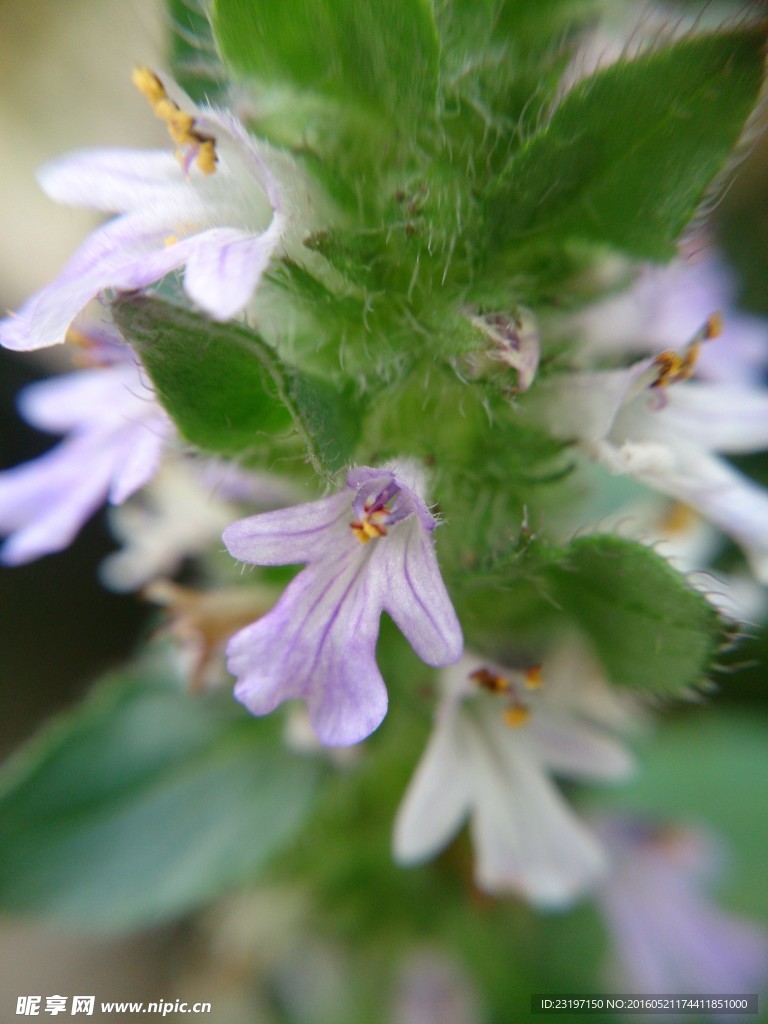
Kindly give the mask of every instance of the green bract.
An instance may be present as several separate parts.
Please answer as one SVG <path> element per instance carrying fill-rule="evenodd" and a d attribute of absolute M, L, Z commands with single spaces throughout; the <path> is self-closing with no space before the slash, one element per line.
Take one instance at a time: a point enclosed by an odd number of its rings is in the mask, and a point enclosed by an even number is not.
<path fill-rule="evenodd" d="M 358 411 L 350 392 L 284 364 L 275 352 L 257 333 L 239 325 L 213 323 L 190 311 L 158 299 L 136 298 L 122 300 L 113 306 L 115 318 L 127 338 L 134 343 L 160 397 L 186 439 L 206 451 L 247 461 L 297 431 L 318 471 L 338 468 L 349 462 L 359 428 Z"/>
<path fill-rule="evenodd" d="M 573 541 L 544 572 L 554 600 L 583 631 L 593 645 L 612 683 L 661 696 L 680 695 L 703 683 L 720 646 L 721 621 L 713 606 L 661 557 L 644 546 L 608 534 Z"/>
<path fill-rule="evenodd" d="M 240 76 L 265 84 L 286 85 L 336 99 L 342 104 L 371 108 L 407 131 L 415 128 L 421 118 L 434 116 L 436 103 L 439 43 L 429 0 L 380 0 L 376 3 L 357 3 L 353 0 L 288 0 L 280 5 L 247 3 L 242 0 L 220 0 L 212 6 L 212 24 L 221 53 L 229 66 Z"/>
<path fill-rule="evenodd" d="M 660 260 L 671 258 L 678 239 L 744 129 L 762 79 L 765 37 L 763 29 L 745 29 L 690 39 L 630 61 L 624 59 L 576 85 L 542 126 L 525 144 L 497 184 L 488 202 L 489 241 L 493 250 L 514 262 L 515 249 L 531 243 L 554 245 L 570 236 L 610 246 L 634 256 Z"/>

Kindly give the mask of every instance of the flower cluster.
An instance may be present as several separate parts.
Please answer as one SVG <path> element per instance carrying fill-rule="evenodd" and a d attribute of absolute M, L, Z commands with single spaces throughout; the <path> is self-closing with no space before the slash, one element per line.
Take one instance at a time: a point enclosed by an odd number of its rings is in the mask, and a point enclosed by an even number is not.
<path fill-rule="evenodd" d="M 291 152 L 255 137 L 253 121 L 270 122 L 270 106 L 253 102 L 252 119 L 190 100 L 170 79 L 140 67 L 133 81 L 168 132 L 175 152 L 114 149 L 75 153 L 42 169 L 39 182 L 50 197 L 112 216 L 85 240 L 58 277 L 0 323 L 0 346 L 26 352 L 64 343 L 78 360 L 74 372 L 27 386 L 18 399 L 25 420 L 63 439 L 40 458 L 0 472 L 0 561 L 13 566 L 60 551 L 105 502 L 120 549 L 101 566 L 104 582 L 163 606 L 191 693 L 227 684 L 250 716 L 305 714 L 314 738 L 298 752 L 283 738 L 280 757 L 366 743 L 348 757 L 328 756 L 342 774 L 390 744 L 397 725 L 379 730 L 391 704 L 434 727 L 420 758 L 411 734 L 403 744 L 397 793 L 391 792 L 392 859 L 406 867 L 439 858 L 467 824 L 472 849 L 471 890 L 561 911 L 590 896 L 601 910 L 627 981 L 658 992 L 717 982 L 723 990 L 757 982 L 766 952 L 763 933 L 706 906 L 698 887 L 699 838 L 584 809 L 584 791 L 622 785 L 641 768 L 628 747 L 652 717 L 644 692 L 688 697 L 711 669 L 721 634 L 764 612 L 768 565 L 768 492 L 728 459 L 768 450 L 768 326 L 734 308 L 734 284 L 715 250 L 662 267 L 633 261 L 629 288 L 571 311 L 543 299 L 551 284 L 527 286 L 539 259 L 522 239 L 518 263 L 492 234 L 500 197 L 520 170 L 519 203 L 524 207 L 534 143 L 488 182 L 504 148 L 492 148 L 447 185 L 458 155 L 512 116 L 473 102 L 453 72 L 439 107 L 444 125 L 402 148 L 394 112 L 375 197 L 322 165 L 329 155 L 346 160 L 360 179 L 376 163 L 333 127 L 342 62 L 332 63 Z M 677 563 L 626 540 L 623 592 L 606 593 L 598 573 L 584 573 L 584 594 L 567 590 L 600 532 L 617 542 L 626 517 L 641 520 L 634 533 Z M 400 985 L 404 1018 L 428 1019 L 463 983 L 429 958 Z M 578 222 L 567 193 L 557 192 L 554 213 L 585 247 L 599 215 Z M 685 574 L 711 570 L 718 537 L 736 543 L 718 583 L 692 584 Z M 163 330 L 135 337 L 124 309 L 164 310 Z M 641 679 L 650 650 L 670 664 L 674 680 Z M 583 92 L 562 86 L 560 129 Z M 611 499 L 596 513 L 581 499 L 595 483 Z M 629 621 L 646 640 L 642 654 L 618 635 Z M 669 622 L 670 610 L 685 600 L 692 622 Z M 379 628 L 385 612 L 425 668 L 394 633 Z M 356 96 L 350 123 L 365 136 Z M 268 731 L 230 702 L 249 729 Z M 491 89 L 487 66 L 472 88 Z M 588 260 L 600 270 L 604 238 Z M 729 597 L 733 625 L 718 617 Z M 485 203 L 476 226 L 463 221 Z M 461 1019 L 477 1017 L 472 997 Z"/>

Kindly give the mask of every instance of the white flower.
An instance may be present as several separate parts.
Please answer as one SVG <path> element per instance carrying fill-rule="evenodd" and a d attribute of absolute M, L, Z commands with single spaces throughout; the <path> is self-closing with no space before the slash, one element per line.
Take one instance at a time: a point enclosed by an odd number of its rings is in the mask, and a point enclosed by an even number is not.
<path fill-rule="evenodd" d="M 689 380 L 698 341 L 682 354 L 666 352 L 653 359 L 642 360 L 627 369 L 561 374 L 542 382 L 526 403 L 523 413 L 560 439 L 573 444 L 615 474 L 628 474 L 654 489 L 692 507 L 742 547 L 758 580 L 768 582 L 768 494 L 717 454 L 743 454 L 768 449 L 768 390 L 736 384 Z"/>
<path fill-rule="evenodd" d="M 491 893 L 518 892 L 537 905 L 563 907 L 597 882 L 606 867 L 599 843 L 574 815 L 550 778 L 552 774 L 580 780 L 612 780 L 626 777 L 632 765 L 627 752 L 601 727 L 572 711 L 558 681 L 555 695 L 547 696 L 549 673 L 545 664 L 541 692 L 536 671 L 521 672 L 486 663 L 477 656 L 468 656 L 442 673 L 443 695 L 431 738 L 397 814 L 394 832 L 394 857 L 400 864 L 415 864 L 433 857 L 451 840 L 468 817 L 476 856 L 475 874 L 478 885 Z M 572 676 L 569 688 L 577 696 L 580 680 Z"/>
<path fill-rule="evenodd" d="M 110 527 L 123 548 L 105 558 L 100 567 L 100 578 L 105 585 L 116 591 L 134 590 L 157 578 L 173 574 L 186 558 L 204 553 L 213 546 L 219 549 L 221 533 L 237 514 L 240 502 L 246 502 L 253 508 L 268 509 L 279 508 L 296 501 L 297 488 L 268 473 L 246 473 L 234 464 L 213 459 L 200 462 L 177 457 L 166 459 L 157 474 L 137 499 L 110 511 Z"/>

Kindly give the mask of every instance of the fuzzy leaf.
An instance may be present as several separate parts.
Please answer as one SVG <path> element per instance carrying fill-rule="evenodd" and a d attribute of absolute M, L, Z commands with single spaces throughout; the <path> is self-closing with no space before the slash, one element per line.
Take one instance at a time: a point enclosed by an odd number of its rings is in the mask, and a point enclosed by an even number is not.
<path fill-rule="evenodd" d="M 678 695 L 702 682 L 711 667 L 720 642 L 723 625 L 715 609 L 666 560 L 647 547 L 609 534 L 573 540 L 545 570 L 551 597 L 587 635 L 613 683 L 660 695 Z"/>
<path fill-rule="evenodd" d="M 169 0 L 168 14 L 171 26 L 169 53 L 169 61 L 174 80 L 197 102 L 210 102 L 221 90 L 224 84 L 223 70 L 217 59 L 209 23 L 202 9 L 185 0 Z"/>
<path fill-rule="evenodd" d="M 270 722 L 253 720 L 238 710 L 234 702 L 189 697 L 171 686 L 134 677 L 106 683 L 81 707 L 48 728 L 7 766 L 0 782 L 0 907 L 7 911 L 40 911 L 57 920 L 97 930 L 142 926 L 186 912 L 224 890 L 254 877 L 272 856 L 291 841 L 309 811 L 317 769 L 310 759 L 290 756 Z"/>
<path fill-rule="evenodd" d="M 663 260 L 674 255 L 674 245 L 732 150 L 757 99 L 762 79 L 765 30 L 743 28 L 690 39 L 630 62 L 621 61 L 577 85 L 562 102 L 549 121 L 516 156 L 488 205 L 488 223 L 493 249 L 510 251 L 529 244 L 552 245 L 567 237 L 608 244 L 638 257 Z"/>
<path fill-rule="evenodd" d="M 265 436 L 287 435 L 295 428 L 306 445 L 311 459 L 319 471 L 338 469 L 347 463 L 357 437 L 359 413 L 350 395 L 329 382 L 312 376 L 282 362 L 274 349 L 253 331 L 239 324 L 213 322 L 191 311 L 156 298 L 137 296 L 119 299 L 112 307 L 116 322 L 128 340 L 134 344 L 164 405 L 187 440 L 205 450 L 226 456 L 248 458 Z"/>
<path fill-rule="evenodd" d="M 542 111 L 550 108 L 565 69 L 574 51 L 580 30 L 595 5 L 594 0 L 435 0 L 435 14 L 441 41 L 441 107 L 444 113 L 442 129 L 450 144 L 451 162 L 460 166 L 475 193 L 483 193 L 490 182 L 495 183 L 523 142 L 537 127 Z"/>
<path fill-rule="evenodd" d="M 431 4 L 426 0 L 286 0 L 279 3 L 256 3 L 245 0 L 214 0 L 211 17 L 213 28 L 222 57 L 237 75 L 276 85 L 287 85 L 329 96 L 352 105 L 361 103 L 401 122 L 435 114 L 438 67 L 438 41 Z"/>

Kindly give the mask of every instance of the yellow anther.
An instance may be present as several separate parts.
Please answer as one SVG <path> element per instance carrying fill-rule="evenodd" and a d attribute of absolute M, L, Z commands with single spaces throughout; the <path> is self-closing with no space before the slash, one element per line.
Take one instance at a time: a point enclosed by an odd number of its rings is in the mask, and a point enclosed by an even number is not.
<path fill-rule="evenodd" d="M 692 376 L 701 343 L 697 341 L 690 345 L 681 355 L 671 350 L 664 352 L 657 356 L 654 363 L 658 370 L 658 375 L 651 387 L 662 388 L 688 379 Z"/>
<path fill-rule="evenodd" d="M 164 246 L 169 247 L 175 244 L 179 241 L 178 236 L 172 234 L 167 236 L 164 240 Z"/>
<path fill-rule="evenodd" d="M 530 716 L 530 712 L 525 706 L 514 704 L 504 709 L 503 719 L 506 725 L 512 728 L 518 728 L 526 724 Z"/>
<path fill-rule="evenodd" d="M 184 111 L 169 97 L 165 88 L 158 76 L 145 67 L 139 67 L 133 70 L 132 79 L 133 83 L 149 103 L 156 117 L 164 122 L 172 140 L 178 148 L 177 156 L 185 167 L 188 161 L 183 149 L 188 146 L 193 161 L 204 175 L 211 175 L 216 169 L 217 159 L 215 139 L 199 131 L 194 117 Z"/>
<path fill-rule="evenodd" d="M 141 66 L 134 69 L 132 75 L 132 81 L 134 85 L 145 97 L 154 108 L 158 103 L 167 98 L 167 93 L 159 78 L 146 67 Z"/>
<path fill-rule="evenodd" d="M 353 521 L 350 525 L 354 534 L 361 543 L 368 543 L 370 540 L 385 536 L 387 532 L 385 528 L 379 524 L 368 519 L 364 519 L 359 521 Z"/>
<path fill-rule="evenodd" d="M 703 329 L 704 333 L 704 340 L 709 340 L 720 336 L 723 330 L 723 316 L 718 312 L 711 315 L 706 322 Z"/>
<path fill-rule="evenodd" d="M 71 326 L 67 330 L 65 339 L 66 343 L 82 348 L 88 348 L 92 347 L 93 343 L 92 339 L 82 331 Z"/>
<path fill-rule="evenodd" d="M 696 333 L 681 353 L 670 350 L 664 351 L 655 359 L 654 364 L 658 370 L 658 376 L 651 386 L 658 388 L 663 388 L 676 383 L 690 379 L 693 374 L 700 350 L 701 343 L 717 337 L 721 334 L 723 327 L 723 320 L 721 314 L 716 312 L 710 316 Z"/>
<path fill-rule="evenodd" d="M 542 673 L 541 666 L 536 665 L 527 669 L 524 674 L 525 687 L 530 690 L 537 689 L 541 686 L 542 678 Z"/>
<path fill-rule="evenodd" d="M 201 172 L 205 175 L 213 174 L 216 170 L 217 158 L 214 139 L 209 139 L 201 143 L 196 159 L 196 163 Z"/>
<path fill-rule="evenodd" d="M 688 530 L 694 525 L 698 518 L 697 514 L 686 504 L 679 502 L 674 502 L 659 524 L 662 532 L 666 534 L 679 534 Z"/>
<path fill-rule="evenodd" d="M 487 668 L 481 668 L 472 672 L 469 678 L 479 686 L 493 693 L 504 693 L 509 692 L 512 686 L 511 682 L 504 677 L 494 673 Z"/>

